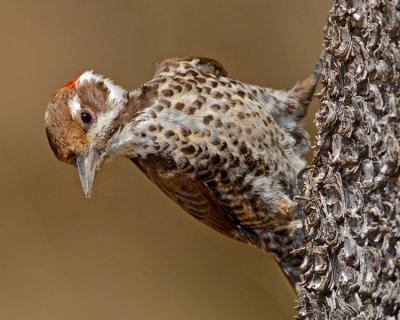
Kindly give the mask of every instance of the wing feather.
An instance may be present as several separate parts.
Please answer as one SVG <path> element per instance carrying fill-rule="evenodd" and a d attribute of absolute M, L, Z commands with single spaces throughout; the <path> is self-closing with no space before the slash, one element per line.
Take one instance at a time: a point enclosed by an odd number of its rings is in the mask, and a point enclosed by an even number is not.
<path fill-rule="evenodd" d="M 188 177 L 188 174 L 183 175 L 176 171 L 174 175 L 170 172 L 166 173 L 161 170 L 148 170 L 149 166 L 145 166 L 138 160 L 131 159 L 150 180 L 154 182 L 163 192 L 194 217 L 214 229 L 228 236 L 236 238 L 243 236 L 226 208 L 221 203 L 213 191 L 209 188 L 201 181 L 197 179 Z"/>

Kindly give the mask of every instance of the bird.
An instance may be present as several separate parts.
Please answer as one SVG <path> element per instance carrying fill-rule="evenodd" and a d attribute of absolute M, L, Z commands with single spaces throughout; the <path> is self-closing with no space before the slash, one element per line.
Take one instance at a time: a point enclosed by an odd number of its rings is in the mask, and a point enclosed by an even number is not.
<path fill-rule="evenodd" d="M 196 56 L 167 59 L 157 66 L 154 77 L 137 89 L 128 91 L 103 76 L 87 71 L 61 88 L 52 96 L 45 113 L 45 128 L 50 147 L 58 159 L 77 168 L 85 196 L 91 197 L 95 176 L 107 162 L 119 157 L 127 157 L 170 198 L 193 217 L 219 232 L 229 237 L 272 253 L 293 285 L 299 281 L 299 267 L 303 257 L 289 253 L 287 247 L 298 247 L 295 233 L 301 231 L 296 203 L 293 199 L 298 192 L 296 183 L 298 174 L 306 165 L 303 158 L 310 144 L 307 132 L 303 127 L 302 122 L 315 91 L 319 76 L 318 71 L 287 90 L 277 90 L 245 83 L 234 78 L 217 60 Z"/>

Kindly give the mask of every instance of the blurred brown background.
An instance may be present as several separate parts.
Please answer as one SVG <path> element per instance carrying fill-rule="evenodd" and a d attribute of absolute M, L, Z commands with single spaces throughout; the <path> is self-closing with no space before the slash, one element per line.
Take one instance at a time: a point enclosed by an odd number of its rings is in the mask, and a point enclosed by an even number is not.
<path fill-rule="evenodd" d="M 289 87 L 310 74 L 319 56 L 322 40 L 322 31 L 330 5 L 329 0 L 284 0 L 122 1 L 20 1 L 0 3 L 1 66 L 0 167 L 0 320 L 47 320 L 192 319 L 231 319 L 289 319 L 294 315 L 295 296 L 270 256 L 222 236 L 197 222 L 174 204 L 154 186 L 127 160 L 122 159 L 107 166 L 97 178 L 93 198 L 85 200 L 75 169 L 57 161 L 48 146 L 43 121 L 47 101 L 55 90 L 87 69 L 106 75 L 123 87 L 133 89 L 152 77 L 156 64 L 166 58 L 185 55 L 201 55 L 220 60 L 232 74 L 243 81 L 279 88 Z M 311 128 L 315 106 L 310 112 L 307 127 Z"/>

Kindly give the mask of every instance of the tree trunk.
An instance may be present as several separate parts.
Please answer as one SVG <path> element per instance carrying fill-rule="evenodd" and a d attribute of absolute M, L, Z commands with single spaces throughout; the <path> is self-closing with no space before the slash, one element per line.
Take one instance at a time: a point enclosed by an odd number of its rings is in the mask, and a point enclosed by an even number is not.
<path fill-rule="evenodd" d="M 317 116 L 318 137 L 314 162 L 303 174 L 303 191 L 300 198 L 304 214 L 304 257 L 299 294 L 299 319 L 400 319 L 400 313 L 400 222 L 400 143 L 400 45 L 400 0 L 335 0 L 325 30 L 325 47 L 323 57 L 321 108 Z"/>

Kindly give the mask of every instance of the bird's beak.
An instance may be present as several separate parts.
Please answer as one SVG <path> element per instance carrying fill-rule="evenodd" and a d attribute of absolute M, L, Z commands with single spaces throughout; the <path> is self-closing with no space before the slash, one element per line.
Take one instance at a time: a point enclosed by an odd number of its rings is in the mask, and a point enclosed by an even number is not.
<path fill-rule="evenodd" d="M 76 164 L 79 174 L 82 187 L 86 197 L 89 199 L 92 193 L 94 179 L 99 160 L 99 154 L 96 150 L 90 149 L 87 153 L 80 155 L 76 157 Z"/>

